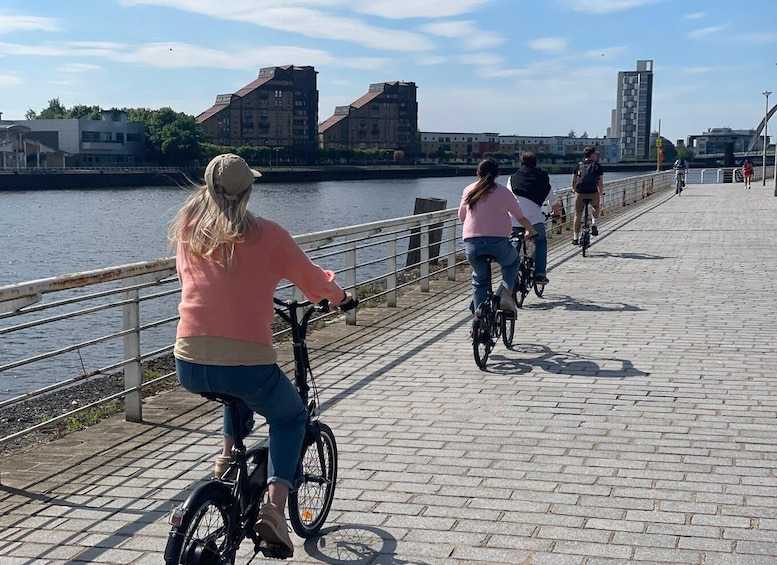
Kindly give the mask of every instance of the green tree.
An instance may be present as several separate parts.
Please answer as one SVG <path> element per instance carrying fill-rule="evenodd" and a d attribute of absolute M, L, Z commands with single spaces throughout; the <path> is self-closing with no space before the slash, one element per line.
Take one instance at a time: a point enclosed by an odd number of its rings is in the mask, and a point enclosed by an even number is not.
<path fill-rule="evenodd" d="M 589 137 L 589 133 L 588 135 L 587 131 L 585 131 L 581 134 L 580 139 L 588 139 Z"/>
<path fill-rule="evenodd" d="M 677 150 L 672 142 L 661 135 L 661 145 L 663 152 L 663 163 L 673 163 L 677 158 Z M 654 162 L 657 158 L 657 148 L 655 145 L 655 140 L 653 140 L 650 152 L 650 159 Z"/>
<path fill-rule="evenodd" d="M 690 162 L 694 159 L 695 155 L 693 149 L 686 146 L 682 146 L 677 149 L 677 154 L 676 159 L 681 159 Z"/>
<path fill-rule="evenodd" d="M 37 113 L 29 107 L 27 111 L 25 114 L 25 119 L 28 120 L 33 120 L 37 119 Z"/>
<path fill-rule="evenodd" d="M 568 138 L 575 138 L 577 137 L 576 133 L 573 129 L 569 131 L 567 135 Z"/>
<path fill-rule="evenodd" d="M 65 119 L 67 116 L 67 109 L 63 106 L 58 98 L 55 98 L 49 101 L 49 105 L 38 114 L 36 119 Z"/>
<path fill-rule="evenodd" d="M 144 123 L 147 143 L 146 148 L 146 160 L 159 165 L 189 165 L 202 159 L 205 152 L 203 145 L 204 137 L 194 117 L 183 113 L 178 113 L 167 106 L 158 110 L 152 110 L 145 108 L 124 109 L 128 116 L 129 121 Z"/>
<path fill-rule="evenodd" d="M 75 105 L 66 112 L 66 117 L 72 119 L 101 120 L 102 107 L 98 106 Z"/>

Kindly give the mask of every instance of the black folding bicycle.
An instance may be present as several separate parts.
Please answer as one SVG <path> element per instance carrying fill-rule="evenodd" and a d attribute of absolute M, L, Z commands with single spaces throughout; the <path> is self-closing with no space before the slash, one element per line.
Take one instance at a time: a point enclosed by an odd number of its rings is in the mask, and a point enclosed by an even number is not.
<path fill-rule="evenodd" d="M 242 540 L 249 537 L 254 544 L 254 556 L 261 552 L 265 557 L 284 559 L 290 555 L 284 546 L 266 543 L 253 530 L 260 507 L 266 498 L 269 439 L 247 450 L 242 435 L 236 432 L 234 437 L 233 462 L 221 478 L 216 477 L 195 487 L 185 502 L 174 508 L 170 515 L 171 528 L 164 556 L 166 565 L 233 565 Z M 319 399 L 310 364 L 306 341 L 308 323 L 315 312 L 329 312 L 328 303 L 314 304 L 308 301 L 282 300 L 275 298 L 275 312 L 290 325 L 295 366 L 294 377 L 296 387 L 307 408 L 308 415 L 301 455 L 303 482 L 288 498 L 289 517 L 294 533 L 306 539 L 317 534 L 325 523 L 333 501 L 337 474 L 337 448 L 332 429 L 318 419 Z M 221 402 L 228 407 L 233 430 L 242 430 L 237 409 L 238 398 L 227 395 L 203 393 L 203 397 Z M 356 298 L 339 307 L 349 311 L 358 305 Z"/>

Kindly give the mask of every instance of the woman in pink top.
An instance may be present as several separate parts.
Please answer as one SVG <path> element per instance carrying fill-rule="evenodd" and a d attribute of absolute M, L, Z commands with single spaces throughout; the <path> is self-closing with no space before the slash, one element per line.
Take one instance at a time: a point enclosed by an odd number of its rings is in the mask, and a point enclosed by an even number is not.
<path fill-rule="evenodd" d="M 463 224 L 463 238 L 467 257 L 472 269 L 473 300 L 471 307 L 474 313 L 487 296 L 490 273 L 490 266 L 482 256 L 491 256 L 501 265 L 503 279 L 498 293 L 500 298 L 500 309 L 517 316 L 517 309 L 511 295 L 513 286 L 518 273 L 520 260 L 517 250 L 508 242 L 512 230 L 510 214 L 525 228 L 527 237 L 532 237 L 537 234 L 531 223 L 525 217 L 512 192 L 503 185 L 496 183 L 496 179 L 499 175 L 499 166 L 493 158 L 487 158 L 480 162 L 477 172 L 478 181 L 467 186 L 464 190 L 459 209 L 459 217 Z"/>
<path fill-rule="evenodd" d="M 240 398 L 245 404 L 241 409 L 241 421 L 245 423 L 244 435 L 252 428 L 252 411 L 264 416 L 268 422 L 270 442 L 268 478 L 269 502 L 262 507 L 254 528 L 266 542 L 284 544 L 293 554 L 293 546 L 287 530 L 284 513 L 288 492 L 301 480 L 300 457 L 307 412 L 295 388 L 277 364 L 272 342 L 273 296 L 278 283 L 284 279 L 291 281 L 312 301 L 329 300 L 330 304 L 339 305 L 351 302 L 352 297 L 334 281 L 334 274 L 315 265 L 297 245 L 287 231 L 275 223 L 253 215 L 246 209 L 255 177 L 262 176 L 237 155 L 223 153 L 212 160 L 205 170 L 205 184 L 188 199 L 171 224 L 169 232 L 170 241 L 177 244 L 177 269 L 182 289 L 179 321 L 174 351 L 178 379 L 183 387 L 194 393 L 209 392 L 227 394 Z M 215 475 L 221 476 L 228 468 L 233 444 L 230 418 L 225 413 L 223 453 L 216 461 Z"/>

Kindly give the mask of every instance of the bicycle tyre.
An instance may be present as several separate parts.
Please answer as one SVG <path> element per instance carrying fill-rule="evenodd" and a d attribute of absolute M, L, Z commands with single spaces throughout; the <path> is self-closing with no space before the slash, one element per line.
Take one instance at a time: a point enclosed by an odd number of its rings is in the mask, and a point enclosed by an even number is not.
<path fill-rule="evenodd" d="M 586 232 L 584 232 L 581 237 L 581 248 L 582 256 L 585 257 L 587 256 L 587 250 L 590 245 L 590 235 Z"/>
<path fill-rule="evenodd" d="M 234 564 L 237 545 L 232 547 L 233 532 L 239 525 L 234 523 L 233 498 L 227 486 L 220 482 L 214 481 L 203 485 L 193 492 L 184 504 L 185 509 L 178 525 L 171 528 L 164 555 L 166 565 L 211 565 Z"/>
<path fill-rule="evenodd" d="M 537 297 L 542 298 L 545 289 L 545 285 L 543 284 L 534 283 L 533 285 L 533 289 Z"/>
<path fill-rule="evenodd" d="M 513 300 L 518 308 L 522 308 L 525 299 L 528 294 L 529 282 L 529 275 L 530 271 L 524 263 L 522 263 L 515 283 Z"/>
<path fill-rule="evenodd" d="M 479 318 L 475 320 L 477 328 L 473 333 L 473 350 L 475 362 L 480 369 L 485 369 L 487 361 L 491 351 L 493 344 L 490 325 L 486 319 L 493 314 L 483 312 Z"/>
<path fill-rule="evenodd" d="M 338 454 L 335 437 L 330 427 L 322 422 L 317 422 L 318 433 L 313 442 L 304 448 L 302 455 L 303 482 L 298 489 L 291 493 L 288 500 L 290 522 L 295 533 L 302 538 L 310 538 L 317 534 L 323 526 L 331 509 L 336 487 Z"/>
<path fill-rule="evenodd" d="M 502 339 L 504 346 L 510 348 L 513 342 L 515 330 L 515 317 L 509 317 L 504 315 L 500 315 L 500 323 L 501 329 Z"/>

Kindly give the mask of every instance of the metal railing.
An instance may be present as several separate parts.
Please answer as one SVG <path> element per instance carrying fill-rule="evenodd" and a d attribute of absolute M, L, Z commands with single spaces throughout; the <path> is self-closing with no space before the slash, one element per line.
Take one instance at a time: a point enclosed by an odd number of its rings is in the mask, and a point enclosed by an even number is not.
<path fill-rule="evenodd" d="M 123 396 L 126 420 L 142 421 L 142 390 L 171 377 L 174 373 L 143 375 L 144 363 L 172 353 L 180 289 L 175 270 L 175 257 L 43 279 L 0 287 L 0 377 L 13 392 L 0 402 L 0 409 L 70 387 L 85 380 L 124 374 L 122 391 L 0 438 L 1 444 Z M 362 302 L 384 300 L 388 307 L 396 306 L 400 290 L 410 285 L 419 285 L 422 292 L 430 292 L 430 281 L 437 276 L 456 280 L 456 266 L 467 262 L 463 256 L 457 208 L 301 235 L 294 238 L 315 262 L 336 272 L 342 287 L 356 292 Z M 602 210 L 617 210 L 672 187 L 672 171 L 607 182 Z M 572 223 L 572 190 L 566 189 L 559 194 L 566 211 L 566 224 Z M 280 294 L 300 296 L 299 291 L 289 285 L 278 288 Z M 357 311 L 345 313 L 345 323 L 356 324 Z M 35 385 L 23 387 L 25 381 L 36 381 Z"/>

